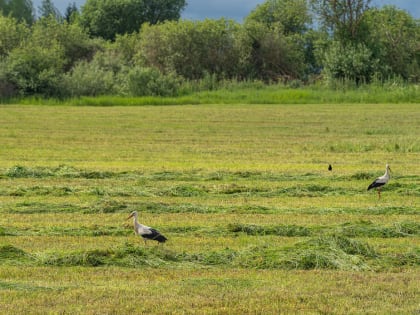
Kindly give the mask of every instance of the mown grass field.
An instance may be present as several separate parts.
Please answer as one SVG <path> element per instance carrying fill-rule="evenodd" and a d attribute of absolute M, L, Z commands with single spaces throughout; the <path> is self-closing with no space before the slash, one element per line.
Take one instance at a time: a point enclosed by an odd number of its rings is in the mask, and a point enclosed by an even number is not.
<path fill-rule="evenodd" d="M 230 105 L 207 105 L 119 107 L 93 107 L 4 105 L 0 109 L 0 314 L 125 314 L 142 313 L 165 314 L 285 314 L 418 314 L 420 310 L 420 108 L 418 104 Z M 170 240 L 163 245 L 145 244 L 132 231 L 132 222 L 124 220 L 133 209 L 140 212 L 140 221 L 161 231 Z M 393 175 L 379 199 L 375 191 L 365 191 L 371 181 L 384 173 L 388 161 Z M 331 163 L 334 171 L 326 170 Z"/>

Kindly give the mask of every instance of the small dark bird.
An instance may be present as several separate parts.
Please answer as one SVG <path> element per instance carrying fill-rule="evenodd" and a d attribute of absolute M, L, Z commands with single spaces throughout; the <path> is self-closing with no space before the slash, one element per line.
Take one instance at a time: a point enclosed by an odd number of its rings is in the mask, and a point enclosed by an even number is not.
<path fill-rule="evenodd" d="M 146 240 L 154 240 L 160 243 L 164 243 L 167 239 L 166 237 L 162 235 L 159 231 L 150 227 L 138 223 L 138 215 L 137 211 L 133 211 L 127 219 L 127 220 L 133 217 L 134 217 L 134 228 L 135 234 L 141 236 L 146 244 Z"/>
<path fill-rule="evenodd" d="M 333 165 L 329 164 L 328 169 L 330 171 L 332 171 L 332 166 Z"/>
<path fill-rule="evenodd" d="M 386 164 L 386 171 L 384 175 L 379 177 L 372 182 L 368 187 L 367 190 L 369 190 L 373 188 L 377 188 L 378 196 L 379 199 L 380 197 L 380 191 L 382 186 L 383 186 L 389 181 L 390 177 L 390 172 L 391 170 L 388 164 Z"/>

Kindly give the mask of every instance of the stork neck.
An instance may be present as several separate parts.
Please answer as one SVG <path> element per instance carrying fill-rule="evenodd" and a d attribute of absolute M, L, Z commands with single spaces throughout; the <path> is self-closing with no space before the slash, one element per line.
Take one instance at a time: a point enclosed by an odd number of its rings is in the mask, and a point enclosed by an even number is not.
<path fill-rule="evenodd" d="M 133 218 L 133 221 L 134 225 L 137 225 L 138 223 L 137 215 L 136 214 Z"/>

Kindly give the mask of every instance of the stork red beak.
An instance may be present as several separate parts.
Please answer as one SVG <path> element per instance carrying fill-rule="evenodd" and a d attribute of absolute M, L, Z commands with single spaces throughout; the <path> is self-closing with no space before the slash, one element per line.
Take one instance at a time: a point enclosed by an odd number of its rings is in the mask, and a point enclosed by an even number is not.
<path fill-rule="evenodd" d="M 133 214 L 132 214 L 125 219 L 127 220 L 133 217 L 135 215 Z"/>

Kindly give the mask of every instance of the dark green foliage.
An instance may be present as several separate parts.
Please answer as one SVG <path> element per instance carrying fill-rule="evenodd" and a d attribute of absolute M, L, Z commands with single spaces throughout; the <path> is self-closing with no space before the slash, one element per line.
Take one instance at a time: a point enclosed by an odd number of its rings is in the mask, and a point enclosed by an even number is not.
<path fill-rule="evenodd" d="M 29 34 L 29 29 L 24 23 L 20 23 L 15 19 L 10 17 L 2 16 L 0 14 L 0 56 L 1 58 L 6 56 L 15 48 L 21 44 L 24 39 L 26 39 Z"/>
<path fill-rule="evenodd" d="M 39 12 L 40 16 L 45 18 L 52 17 L 58 21 L 61 21 L 63 18 L 61 14 L 54 4 L 51 0 L 42 0 L 41 4 L 38 9 L 39 9 Z"/>
<path fill-rule="evenodd" d="M 375 72 L 378 66 L 376 59 L 372 58 L 372 53 L 369 48 L 362 44 L 344 43 L 337 41 L 331 43 L 324 56 L 325 59 L 324 64 L 324 72 L 328 79 L 332 81 L 346 79 L 357 84 L 365 83 L 369 83 Z"/>
<path fill-rule="evenodd" d="M 35 19 L 33 4 L 31 0 L 2 0 L 0 3 L 0 13 L 6 16 L 10 16 L 17 19 L 18 21 L 27 23 L 29 25 L 33 23 Z"/>
<path fill-rule="evenodd" d="M 64 65 L 63 72 L 68 72 L 78 61 L 82 60 L 91 59 L 95 53 L 100 47 L 99 43 L 97 43 L 89 38 L 81 26 L 75 23 L 71 24 L 64 22 L 57 21 L 54 17 L 48 16 L 37 21 L 37 23 L 32 27 L 33 31 L 31 41 L 42 47 L 47 47 L 52 42 L 56 42 L 63 49 L 64 55 L 63 61 Z"/>
<path fill-rule="evenodd" d="M 79 14 L 79 11 L 77 7 L 75 2 L 71 3 L 69 3 L 64 13 L 64 18 L 67 23 L 73 23 Z"/>
<path fill-rule="evenodd" d="M 16 48 L 10 52 L 7 61 L 7 76 L 9 80 L 18 90 L 21 95 L 41 94 L 47 96 L 55 95 L 55 91 L 62 73 L 65 61 L 63 48 L 57 41 L 52 41 L 48 44 L 44 46 L 40 46 L 32 41 L 28 41 L 26 45 Z"/>
<path fill-rule="evenodd" d="M 77 97 L 83 95 L 92 96 L 111 94 L 115 93 L 115 78 L 114 73 L 103 69 L 98 65 L 93 62 L 81 61 L 74 66 L 70 72 L 65 74 L 61 85 L 63 96 Z"/>
<path fill-rule="evenodd" d="M 140 34 L 140 40 L 139 53 L 136 58 L 138 64 L 159 69 L 162 72 L 166 74 L 175 72 L 186 79 L 194 80 L 204 78 L 207 74 L 214 75 L 219 78 L 232 78 L 239 75 L 241 48 L 237 37 L 240 29 L 238 24 L 229 20 L 221 19 L 219 20 L 189 21 L 185 20 L 176 22 L 172 21 L 157 25 L 143 25 Z"/>
<path fill-rule="evenodd" d="M 128 92 L 129 90 L 130 95 L 137 96 L 175 96 L 177 95 L 181 85 L 181 79 L 175 75 L 170 73 L 166 75 L 164 75 L 154 68 L 145 68 L 135 67 L 130 69 L 127 76 Z"/>
<path fill-rule="evenodd" d="M 346 0 L 335 0 L 331 1 L 317 0 L 309 0 L 314 10 L 318 15 L 323 26 L 331 31 L 336 39 L 342 42 L 354 42 L 359 39 L 363 30 L 363 20 L 364 14 L 368 11 L 371 0 L 354 0 L 350 1 Z"/>
<path fill-rule="evenodd" d="M 420 78 L 420 56 L 418 48 L 418 44 L 420 39 L 420 26 L 418 22 L 405 11 L 392 6 L 386 6 L 380 9 L 373 8 L 367 12 L 364 20 L 367 31 L 364 41 L 372 53 L 372 59 L 378 60 L 377 70 L 376 76 L 380 79 L 396 76 L 401 77 L 405 80 L 414 82 L 418 82 Z"/>
<path fill-rule="evenodd" d="M 253 79 L 260 79 L 266 82 L 275 82 L 282 80 L 286 82 L 290 80 L 302 78 L 305 69 L 304 58 L 304 50 L 301 44 L 304 40 L 298 35 L 285 36 L 280 25 L 269 26 L 251 21 L 243 25 L 241 39 L 241 52 L 245 61 L 241 66 L 244 72 L 244 76 Z"/>
<path fill-rule="evenodd" d="M 88 0 L 82 8 L 81 17 L 81 23 L 88 29 L 90 34 L 94 36 L 99 36 L 105 39 L 114 40 L 117 34 L 123 34 L 135 32 L 139 30 L 142 24 L 147 22 L 154 24 L 168 20 L 176 20 L 180 17 L 180 13 L 186 4 L 185 0 L 94 0 Z"/>
<path fill-rule="evenodd" d="M 267 0 L 255 8 L 246 18 L 246 23 L 253 21 L 264 24 L 268 26 L 272 26 L 279 23 L 281 25 L 281 29 L 286 35 L 297 34 L 301 34 L 305 32 L 307 28 L 307 25 L 311 20 L 307 3 L 305 0 Z"/>

